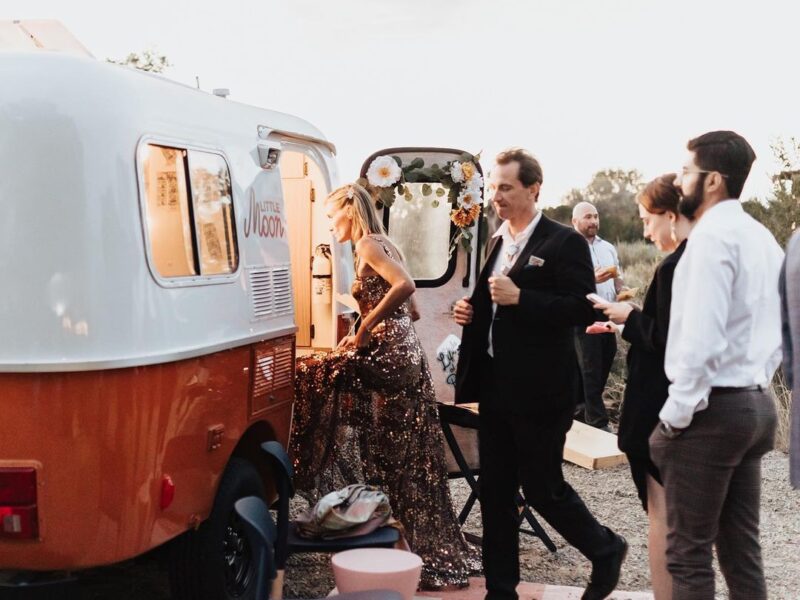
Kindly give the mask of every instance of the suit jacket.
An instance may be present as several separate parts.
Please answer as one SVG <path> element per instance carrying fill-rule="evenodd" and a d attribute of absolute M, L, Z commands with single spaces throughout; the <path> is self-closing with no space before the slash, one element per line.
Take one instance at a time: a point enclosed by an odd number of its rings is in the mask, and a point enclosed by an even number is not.
<path fill-rule="evenodd" d="M 659 264 L 647 292 L 642 309 L 631 311 L 621 335 L 631 344 L 627 357 L 628 374 L 618 436 L 619 448 L 629 454 L 649 458 L 649 437 L 659 420 L 658 414 L 667 398 L 669 382 L 664 371 L 665 354 L 671 302 L 672 283 L 675 269 L 685 249 L 685 241 Z"/>
<path fill-rule="evenodd" d="M 478 278 L 470 301 L 474 310 L 472 323 L 464 327 L 456 374 L 455 403 L 480 402 L 482 396 L 492 396 L 491 409 L 521 414 L 559 412 L 574 405 L 574 385 L 579 377 L 574 345 L 574 327 L 588 325 L 594 321 L 594 310 L 585 295 L 595 291 L 594 273 L 588 245 L 583 237 L 572 229 L 555 222 L 543 215 L 507 276 L 521 289 L 519 304 L 514 306 L 498 306 L 494 318 L 487 280 L 493 271 L 500 245 L 495 238 L 485 265 Z M 494 384 L 492 390 L 480 390 L 481 374 L 486 355 L 490 327 L 492 327 Z M 544 261 L 538 266 L 529 263 L 532 256 Z"/>
<path fill-rule="evenodd" d="M 783 368 L 788 384 L 792 391 L 792 399 L 790 433 L 790 481 L 795 488 L 800 488 L 800 233 L 795 233 L 789 241 L 779 282 L 781 301 L 783 344 Z"/>

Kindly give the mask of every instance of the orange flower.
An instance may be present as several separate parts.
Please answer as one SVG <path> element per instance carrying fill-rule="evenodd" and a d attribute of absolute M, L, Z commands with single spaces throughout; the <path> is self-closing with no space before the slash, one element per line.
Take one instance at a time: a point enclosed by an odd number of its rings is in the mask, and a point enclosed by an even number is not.
<path fill-rule="evenodd" d="M 475 173 L 475 165 L 470 162 L 466 162 L 461 164 L 462 172 L 464 177 L 464 181 L 469 182 L 473 177 Z"/>
<path fill-rule="evenodd" d="M 467 228 L 472 226 L 480 214 L 481 208 L 478 204 L 474 204 L 470 208 L 462 207 L 451 212 L 451 220 L 458 228 Z"/>

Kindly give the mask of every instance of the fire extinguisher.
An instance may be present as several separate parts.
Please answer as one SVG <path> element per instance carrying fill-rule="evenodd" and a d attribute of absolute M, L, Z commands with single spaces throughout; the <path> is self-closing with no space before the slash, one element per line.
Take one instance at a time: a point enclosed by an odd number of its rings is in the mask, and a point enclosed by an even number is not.
<path fill-rule="evenodd" d="M 315 247 L 311 270 L 313 283 L 312 295 L 314 303 L 327 305 L 332 303 L 332 266 L 330 245 L 326 244 L 320 244 Z"/>

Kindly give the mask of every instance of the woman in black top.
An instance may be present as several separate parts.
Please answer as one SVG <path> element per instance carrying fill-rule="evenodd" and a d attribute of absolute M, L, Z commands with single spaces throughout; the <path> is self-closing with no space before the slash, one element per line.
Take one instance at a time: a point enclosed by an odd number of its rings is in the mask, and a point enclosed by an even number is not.
<path fill-rule="evenodd" d="M 658 414 L 667 398 L 669 382 L 664 371 L 664 360 L 670 312 L 672 280 L 675 268 L 684 250 L 691 222 L 679 212 L 679 193 L 673 184 L 676 174 L 668 174 L 651 181 L 637 198 L 644 229 L 643 236 L 651 240 L 660 251 L 671 252 L 657 267 L 641 310 L 628 303 L 597 304 L 614 323 L 625 325 L 621 336 L 631 344 L 627 357 L 628 377 L 620 420 L 618 439 L 619 448 L 627 454 L 635 486 L 649 517 L 649 553 L 652 582 L 655 600 L 671 598 L 671 578 L 666 567 L 666 538 L 667 528 L 664 492 L 658 470 L 650 459 L 648 439 L 659 420 Z"/>

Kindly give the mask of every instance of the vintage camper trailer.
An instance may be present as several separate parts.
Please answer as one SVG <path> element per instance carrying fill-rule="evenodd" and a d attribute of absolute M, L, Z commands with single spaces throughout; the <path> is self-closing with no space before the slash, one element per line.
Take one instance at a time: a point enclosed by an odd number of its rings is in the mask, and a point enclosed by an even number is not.
<path fill-rule="evenodd" d="M 230 508 L 239 496 L 270 493 L 270 473 L 256 452 L 261 441 L 276 439 L 286 444 L 290 429 L 295 356 L 303 351 L 334 348 L 351 323 L 352 249 L 332 242 L 321 201 L 338 182 L 334 146 L 307 122 L 292 116 L 240 104 L 156 76 L 78 56 L 46 51 L 0 51 L 0 277 L 5 283 L 0 310 L 0 585 L 29 581 L 31 572 L 67 572 L 128 559 L 158 547 L 167 548 L 176 598 L 250 597 L 253 565 Z M 383 216 L 417 280 L 423 319 L 420 326 L 442 400 L 453 396 L 443 369 L 436 366 L 436 348 L 451 327 L 448 307 L 462 294 L 475 267 L 463 249 L 450 254 L 449 204 L 432 209 L 418 182 Z M 459 151 L 410 148 L 384 151 L 401 157 L 443 162 L 459 155 Z"/>
<path fill-rule="evenodd" d="M 172 553 L 180 586 L 196 586 L 217 599 L 221 589 L 247 585 L 247 566 L 237 554 L 239 539 L 229 525 L 231 502 L 246 493 L 264 493 L 269 475 L 255 457 L 259 442 L 272 439 L 287 443 L 291 416 L 295 345 L 335 347 L 346 306 L 334 301 L 312 303 L 310 285 L 292 281 L 292 264 L 309 266 L 314 244 L 327 243 L 332 247 L 332 291 L 347 292 L 353 274 L 350 249 L 332 243 L 312 198 L 325 196 L 337 180 L 333 146 L 311 125 L 294 117 L 241 105 L 163 79 L 91 59 L 46 52 L 0 54 L 4 84 L 0 96 L 0 190 L 3 236 L 0 271 L 9 288 L 0 304 L 0 409 L 3 413 L 0 453 L 0 569 L 70 570 L 131 558 L 177 537 Z"/>

